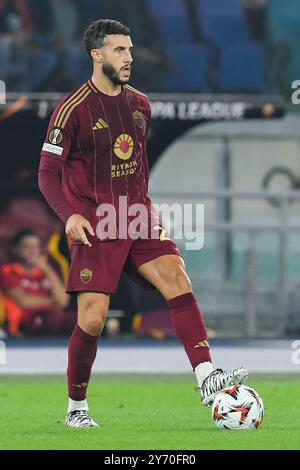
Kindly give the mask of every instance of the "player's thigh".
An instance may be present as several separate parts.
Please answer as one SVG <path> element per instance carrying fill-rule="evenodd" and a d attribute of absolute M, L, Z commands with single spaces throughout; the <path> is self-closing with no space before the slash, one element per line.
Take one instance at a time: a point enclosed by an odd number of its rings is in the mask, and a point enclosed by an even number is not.
<path fill-rule="evenodd" d="M 191 283 L 185 269 L 185 265 L 182 257 L 174 254 L 167 254 L 158 257 L 145 263 L 138 267 L 138 273 L 144 277 L 149 282 L 162 293 L 163 296 L 168 300 L 175 297 L 192 291 Z"/>

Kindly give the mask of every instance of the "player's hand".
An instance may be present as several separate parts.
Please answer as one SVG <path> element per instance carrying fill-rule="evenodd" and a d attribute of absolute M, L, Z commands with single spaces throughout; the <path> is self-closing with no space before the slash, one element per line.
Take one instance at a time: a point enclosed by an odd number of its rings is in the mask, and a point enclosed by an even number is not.
<path fill-rule="evenodd" d="M 81 241 L 85 245 L 90 247 L 92 246 L 86 236 L 85 229 L 91 236 L 95 235 L 94 231 L 89 221 L 79 214 L 72 214 L 67 221 L 65 232 L 72 240 L 77 241 Z"/>

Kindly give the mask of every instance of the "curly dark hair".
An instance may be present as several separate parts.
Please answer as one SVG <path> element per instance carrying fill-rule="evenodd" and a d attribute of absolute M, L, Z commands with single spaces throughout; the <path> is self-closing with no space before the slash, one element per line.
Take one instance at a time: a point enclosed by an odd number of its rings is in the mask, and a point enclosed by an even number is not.
<path fill-rule="evenodd" d="M 130 33 L 130 29 L 119 22 L 115 20 L 107 19 L 100 19 L 90 24 L 84 33 L 83 39 L 85 44 L 86 50 L 91 59 L 91 50 L 102 47 L 104 43 L 104 40 L 107 35 L 118 34 L 124 35 L 128 36 Z"/>

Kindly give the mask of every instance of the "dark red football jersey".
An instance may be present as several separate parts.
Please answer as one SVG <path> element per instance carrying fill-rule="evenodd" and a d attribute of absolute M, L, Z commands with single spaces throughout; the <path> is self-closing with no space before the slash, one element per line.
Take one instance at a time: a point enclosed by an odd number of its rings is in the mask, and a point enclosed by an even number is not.
<path fill-rule="evenodd" d="M 47 171 L 56 172 L 57 168 L 62 169 L 62 188 L 65 201 L 56 201 L 57 195 L 53 195 L 53 205 L 47 196 L 53 188 L 45 187 L 51 180 L 43 180 L 40 186 L 49 203 L 64 221 L 73 213 L 78 213 L 86 217 L 94 227 L 97 222 L 96 210 L 100 203 L 109 203 L 116 206 L 119 196 L 127 196 L 129 205 L 136 203 L 142 203 L 150 207 L 151 203 L 148 194 L 148 166 L 146 150 L 146 136 L 150 121 L 151 111 L 148 97 L 128 85 L 122 86 L 120 95 L 112 96 L 101 93 L 90 80 L 62 100 L 56 108 L 50 120 L 46 139 L 41 152 L 40 175 L 44 176 Z"/>

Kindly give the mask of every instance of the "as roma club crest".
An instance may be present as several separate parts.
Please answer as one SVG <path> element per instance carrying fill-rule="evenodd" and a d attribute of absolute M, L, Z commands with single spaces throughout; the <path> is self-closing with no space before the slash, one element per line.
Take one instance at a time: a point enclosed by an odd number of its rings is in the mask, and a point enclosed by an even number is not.
<path fill-rule="evenodd" d="M 93 273 L 90 269 L 86 268 L 80 272 L 80 278 L 83 283 L 87 283 L 92 279 Z"/>
<path fill-rule="evenodd" d="M 137 125 L 141 128 L 143 128 L 144 122 L 144 116 L 141 111 L 135 110 L 133 114 L 133 117 Z"/>
<path fill-rule="evenodd" d="M 48 138 L 49 142 L 54 145 L 56 145 L 60 144 L 63 140 L 64 136 L 63 135 L 63 131 L 59 128 L 52 128 L 49 133 Z"/>

